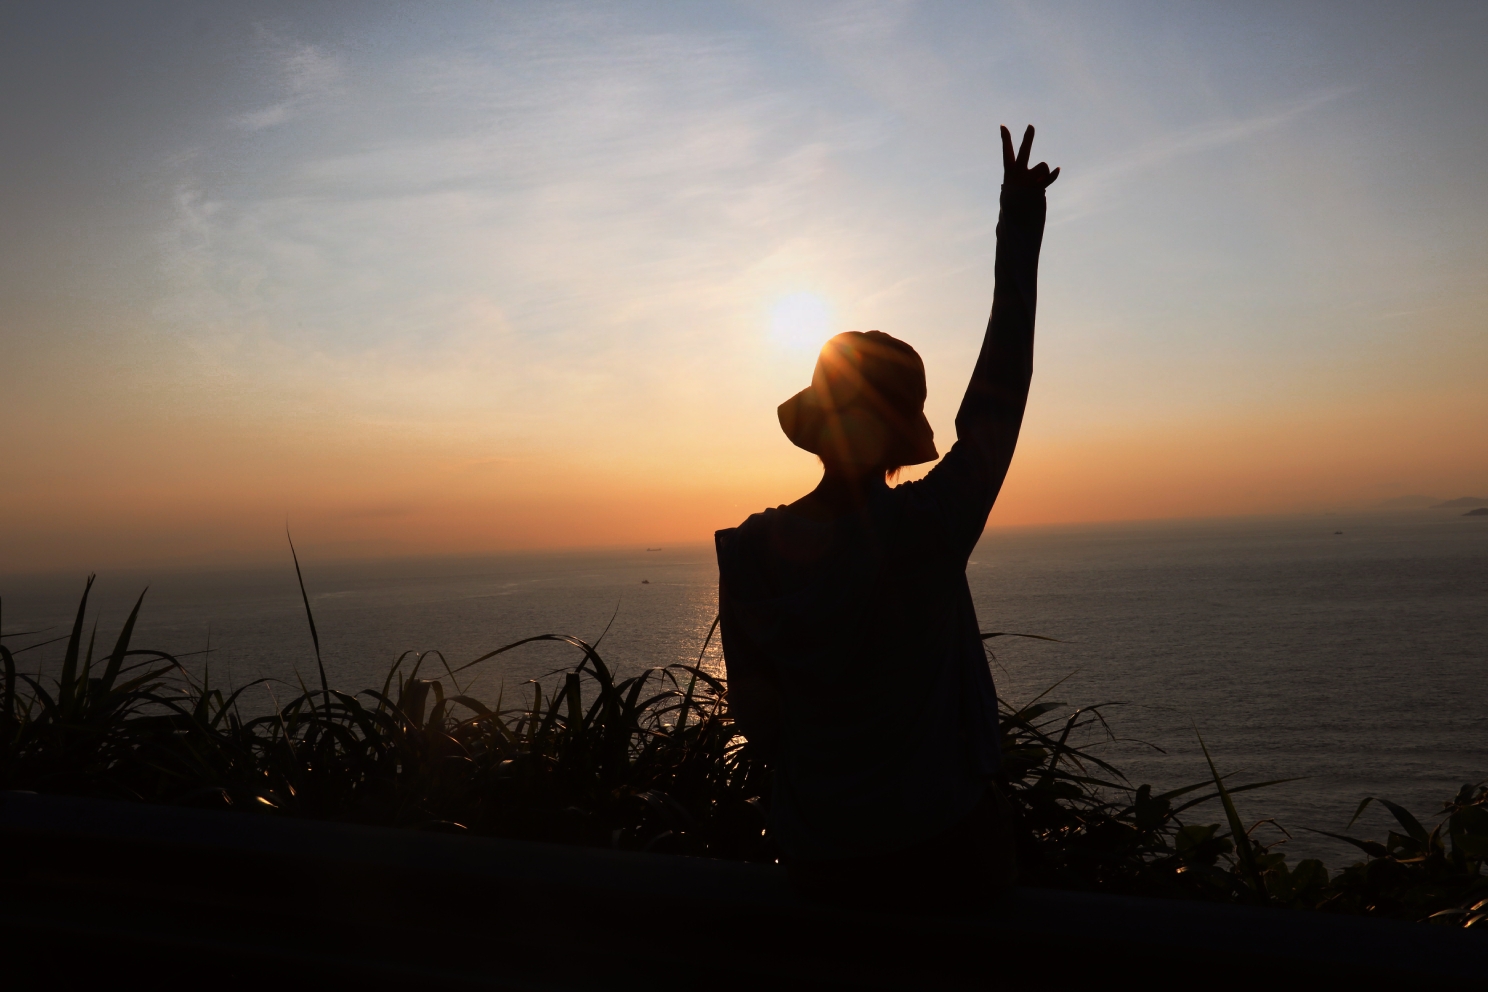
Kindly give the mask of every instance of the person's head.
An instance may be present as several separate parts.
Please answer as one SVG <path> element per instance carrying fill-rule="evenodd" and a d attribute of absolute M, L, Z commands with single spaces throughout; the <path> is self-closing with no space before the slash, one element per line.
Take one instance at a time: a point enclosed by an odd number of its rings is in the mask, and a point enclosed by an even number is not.
<path fill-rule="evenodd" d="M 891 471 L 938 458 L 931 428 L 922 411 L 927 393 L 923 362 L 911 346 L 881 331 L 841 333 L 828 340 L 819 354 L 811 385 L 779 406 L 778 415 L 782 430 L 795 445 L 819 455 L 828 469 L 860 474 Z"/>

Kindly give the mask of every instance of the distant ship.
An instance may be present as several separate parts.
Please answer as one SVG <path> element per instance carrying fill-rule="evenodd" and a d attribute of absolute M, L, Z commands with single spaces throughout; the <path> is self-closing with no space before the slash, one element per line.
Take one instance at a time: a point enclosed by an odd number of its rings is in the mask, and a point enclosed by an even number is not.
<path fill-rule="evenodd" d="M 648 579 L 643 579 L 642 581 L 641 579 L 641 584 L 650 584 Z"/>
<path fill-rule="evenodd" d="M 653 548 L 648 547 L 648 548 L 644 549 L 648 552 L 664 550 L 661 547 Z"/>

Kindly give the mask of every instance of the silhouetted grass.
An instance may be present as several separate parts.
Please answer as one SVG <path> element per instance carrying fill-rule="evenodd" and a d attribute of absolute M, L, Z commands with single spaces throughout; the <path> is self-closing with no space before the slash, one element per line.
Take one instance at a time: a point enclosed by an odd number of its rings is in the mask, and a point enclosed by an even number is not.
<path fill-rule="evenodd" d="M 212 684 L 207 662 L 199 679 L 170 654 L 131 647 L 138 601 L 108 653 L 96 654 L 96 629 L 85 636 L 89 578 L 55 679 L 22 674 L 7 640 L 0 640 L 5 681 L 0 706 L 0 787 L 745 860 L 776 858 L 766 827 L 770 770 L 734 730 L 722 681 L 697 664 L 664 666 L 618 679 L 594 647 L 574 637 L 546 634 L 517 641 L 453 668 L 436 652 L 398 657 L 381 686 L 353 694 L 332 689 L 317 655 L 320 687 L 297 686 L 268 714 L 244 717 L 239 703 L 244 691 L 269 679 L 226 691 Z M 1002 714 L 1005 790 L 1019 812 L 1024 882 L 1048 886 L 1359 913 L 1471 926 L 1488 918 L 1488 789 L 1464 785 L 1429 831 L 1400 806 L 1380 799 L 1403 829 L 1380 843 L 1331 833 L 1361 849 L 1363 860 L 1333 873 L 1312 858 L 1290 866 L 1277 845 L 1264 845 L 1241 818 L 1234 797 L 1275 782 L 1232 784 L 1210 763 L 1210 779 L 1163 792 L 1130 784 L 1117 768 L 1077 741 L 1104 723 L 1099 706 L 1071 710 L 1046 695 Z M 537 641 L 570 644 L 578 658 L 574 666 L 488 702 L 463 691 L 477 667 Z M 1217 799 L 1225 824 L 1202 822 Z"/>

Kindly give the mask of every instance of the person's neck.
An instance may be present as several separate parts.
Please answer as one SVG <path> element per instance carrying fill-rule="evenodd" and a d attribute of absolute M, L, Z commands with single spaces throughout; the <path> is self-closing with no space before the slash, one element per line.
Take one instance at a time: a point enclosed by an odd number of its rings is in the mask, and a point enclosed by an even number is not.
<path fill-rule="evenodd" d="M 830 464 L 824 467 L 823 476 L 817 487 L 804 497 L 791 504 L 790 508 L 810 518 L 825 519 L 841 516 L 859 509 L 867 503 L 872 493 L 887 486 L 884 469 L 863 470 Z"/>

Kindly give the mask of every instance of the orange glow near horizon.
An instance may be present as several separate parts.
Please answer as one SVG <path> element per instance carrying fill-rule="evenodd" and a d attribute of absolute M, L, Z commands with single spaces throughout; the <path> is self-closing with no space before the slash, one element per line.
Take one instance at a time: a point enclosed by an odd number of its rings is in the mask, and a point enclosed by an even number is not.
<path fill-rule="evenodd" d="M 60 492 L 40 486 L 7 493 L 3 510 L 11 520 L 22 514 L 32 523 L 26 532 L 8 534 L 3 556 L 10 572 L 150 564 L 229 565 L 281 559 L 286 523 L 302 551 L 325 559 L 478 554 L 517 551 L 709 543 L 714 530 L 736 524 L 753 511 L 790 501 L 814 486 L 818 470 L 815 458 L 794 448 L 777 432 L 773 457 L 730 466 L 715 459 L 641 472 L 532 459 L 506 464 L 475 463 L 426 445 L 381 443 L 358 451 L 346 444 L 330 459 L 312 443 L 293 456 L 249 457 L 203 472 L 205 452 L 218 441 L 212 436 L 164 439 L 153 466 L 144 451 L 133 454 L 137 475 L 117 479 L 104 509 L 88 486 L 87 461 Z M 1200 424 L 1181 431 L 1112 431 L 1098 437 L 1049 438 L 1028 430 L 988 525 L 1000 527 L 1360 509 L 1410 490 L 1451 498 L 1483 488 L 1481 476 L 1460 466 L 1466 449 L 1474 466 L 1488 463 L 1488 439 L 1465 425 L 1485 422 L 1488 398 L 1461 395 L 1422 403 L 1413 422 L 1386 408 L 1369 411 L 1310 411 L 1260 424 Z"/>

